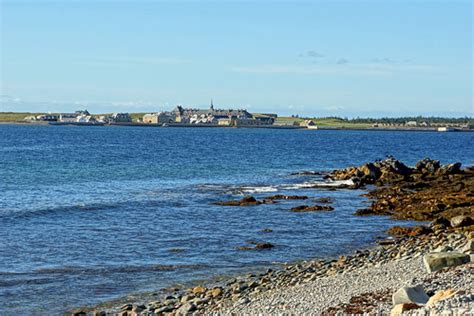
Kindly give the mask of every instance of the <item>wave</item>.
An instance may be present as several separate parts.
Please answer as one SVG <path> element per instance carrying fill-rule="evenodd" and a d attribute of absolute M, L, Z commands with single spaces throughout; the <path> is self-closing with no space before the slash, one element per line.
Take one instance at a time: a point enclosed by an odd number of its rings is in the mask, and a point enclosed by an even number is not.
<path fill-rule="evenodd" d="M 255 187 L 249 186 L 245 186 L 247 187 L 241 187 L 239 188 L 242 192 L 247 193 L 258 193 L 273 192 L 277 192 L 278 190 L 278 188 L 274 186 L 253 186 Z"/>

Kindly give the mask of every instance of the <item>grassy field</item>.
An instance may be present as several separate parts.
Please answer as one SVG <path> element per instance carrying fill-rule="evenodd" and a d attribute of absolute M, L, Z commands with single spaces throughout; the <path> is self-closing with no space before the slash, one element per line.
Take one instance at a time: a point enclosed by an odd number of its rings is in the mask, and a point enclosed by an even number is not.
<path fill-rule="evenodd" d="M 36 116 L 45 113 L 40 113 L 20 112 L 0 112 L 0 122 L 14 122 L 23 121 L 25 117 L 30 116 Z"/>
<path fill-rule="evenodd" d="M 312 119 L 318 127 L 319 126 L 336 127 L 343 128 L 341 127 L 351 128 L 366 128 L 371 127 L 371 124 L 365 123 L 353 123 L 345 121 L 340 119 L 330 118 L 312 118 Z M 295 121 L 299 123 L 303 121 L 304 120 L 303 118 L 285 117 L 279 117 L 278 116 L 277 121 L 282 122 L 288 122 Z"/>

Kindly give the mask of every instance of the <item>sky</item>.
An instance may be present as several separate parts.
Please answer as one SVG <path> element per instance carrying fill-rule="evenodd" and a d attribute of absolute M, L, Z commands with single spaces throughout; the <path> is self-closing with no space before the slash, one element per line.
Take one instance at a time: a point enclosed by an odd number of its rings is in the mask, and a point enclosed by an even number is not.
<path fill-rule="evenodd" d="M 208 107 L 212 97 L 215 108 L 246 108 L 252 112 L 271 112 L 283 115 L 367 117 L 420 115 L 473 116 L 473 74 L 472 70 L 473 10 L 471 1 L 288 1 L 134 1 L 82 0 L 45 1 L 0 0 L 1 35 L 0 58 L 0 111 L 72 111 L 83 108 L 95 113 L 116 112 L 152 112 L 171 109 L 177 104 L 193 107 Z"/>

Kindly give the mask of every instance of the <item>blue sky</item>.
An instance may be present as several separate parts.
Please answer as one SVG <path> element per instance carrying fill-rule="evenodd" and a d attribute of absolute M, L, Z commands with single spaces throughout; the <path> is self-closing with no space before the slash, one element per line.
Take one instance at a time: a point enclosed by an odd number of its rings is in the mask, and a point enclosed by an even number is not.
<path fill-rule="evenodd" d="M 472 1 L 324 1 L 302 2 L 262 1 L 216 2 L 100 1 L 1 1 L 1 111 L 69 111 L 85 107 L 94 112 L 125 111 L 157 111 L 171 108 L 178 103 L 187 106 L 207 106 L 213 97 L 215 106 L 248 108 L 252 112 L 276 112 L 280 114 L 359 116 L 408 115 L 473 115 L 472 46 Z"/>

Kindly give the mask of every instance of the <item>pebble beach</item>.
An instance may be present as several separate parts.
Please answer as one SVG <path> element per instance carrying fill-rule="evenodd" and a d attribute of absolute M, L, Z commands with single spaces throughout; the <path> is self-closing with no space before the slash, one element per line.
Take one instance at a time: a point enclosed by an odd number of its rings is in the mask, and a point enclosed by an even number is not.
<path fill-rule="evenodd" d="M 474 315 L 474 236 L 472 212 L 472 167 L 462 171 L 459 164 L 440 166 L 438 162 L 426 159 L 417 164 L 416 168 L 410 168 L 391 158 L 381 162 L 333 172 L 339 177 L 347 178 L 348 171 L 352 174 L 351 178 L 358 187 L 377 182 L 377 195 L 372 204 L 372 209 L 379 210 L 381 199 L 397 199 L 392 195 L 387 197 L 385 191 L 392 192 L 396 187 L 406 204 L 413 195 L 412 203 L 416 205 L 408 215 L 426 221 L 423 225 L 408 227 L 395 226 L 388 231 L 389 238 L 378 240 L 375 246 L 336 258 L 308 260 L 284 265 L 278 269 L 238 276 L 220 283 L 202 282 L 192 287 L 171 289 L 152 300 L 123 299 L 120 304 L 104 305 L 71 311 L 73 315 L 256 315 L 298 315 L 302 314 L 327 315 Z M 265 202 L 261 202 L 249 197 L 240 201 L 227 203 L 234 206 L 247 206 Z M 244 250 L 271 251 L 272 245 L 267 243 L 266 247 L 249 248 Z M 391 216 L 403 217 L 403 210 L 397 205 Z M 447 188 L 445 196 L 439 196 L 439 186 Z M 446 205 L 439 210 L 440 201 L 448 201 Z M 313 207 L 306 207 L 311 211 L 324 211 Z M 450 189 L 453 181 L 457 187 L 454 191 Z M 433 201 L 433 189 L 437 196 Z M 436 216 L 434 212 L 444 214 Z"/>

